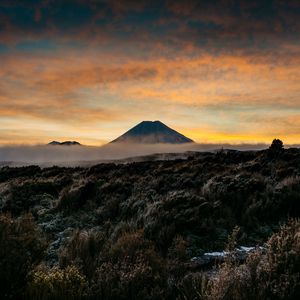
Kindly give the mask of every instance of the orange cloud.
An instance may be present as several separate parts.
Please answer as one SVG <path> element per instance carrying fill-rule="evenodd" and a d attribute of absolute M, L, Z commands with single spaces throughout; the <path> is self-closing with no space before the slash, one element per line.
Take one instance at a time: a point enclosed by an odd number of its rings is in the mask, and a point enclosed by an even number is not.
<path fill-rule="evenodd" d="M 116 57 L 106 53 L 86 51 L 87 53 L 61 51 L 52 55 L 7 55 L 0 70 L 0 113 L 2 117 L 8 117 L 20 120 L 28 118 L 73 125 L 82 133 L 82 138 L 88 134 L 88 127 L 81 127 L 79 123 L 100 124 L 98 129 L 88 141 L 108 140 L 123 132 L 123 124 L 131 124 L 142 119 L 161 119 L 170 125 L 175 117 L 177 122 L 191 128 L 198 124 L 200 129 L 190 131 L 191 138 L 200 141 L 248 141 L 254 141 L 257 135 L 257 141 L 269 140 L 271 134 L 283 134 L 278 130 L 281 125 L 287 135 L 297 139 L 297 134 L 290 123 L 283 122 L 292 117 L 300 106 L 299 64 L 300 58 L 296 55 L 289 57 L 277 56 L 277 62 L 272 55 L 264 58 L 258 55 L 225 55 L 215 56 L 207 53 L 192 57 L 180 56 L 173 60 L 162 57 L 151 57 L 145 60 L 129 57 L 125 55 Z M 266 114 L 282 114 L 279 125 L 273 126 L 273 132 L 267 127 L 264 116 Z M 106 125 L 115 123 L 121 125 L 118 130 Z M 251 125 L 258 124 L 256 133 L 251 132 Z M 241 128 L 240 132 L 228 133 L 236 127 Z M 250 121 L 255 115 L 255 122 Z M 9 130 L 14 129 L 13 124 Z M 272 120 L 269 124 L 275 124 Z"/>

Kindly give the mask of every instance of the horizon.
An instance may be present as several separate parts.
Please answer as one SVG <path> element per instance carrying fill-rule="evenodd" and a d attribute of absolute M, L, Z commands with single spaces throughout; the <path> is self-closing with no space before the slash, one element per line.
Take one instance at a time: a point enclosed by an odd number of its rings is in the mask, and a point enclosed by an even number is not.
<path fill-rule="evenodd" d="M 172 130 L 174 129 L 170 127 L 162 121 L 158 120 L 144 120 L 129 128 L 120 134 L 120 136 L 111 138 L 110 140 L 106 141 L 101 144 L 87 144 L 83 143 L 79 140 L 65 139 L 60 140 L 54 139 L 45 143 L 22 143 L 16 142 L 14 143 L 0 144 L 0 148 L 4 148 L 25 147 L 38 147 L 49 146 L 53 147 L 57 146 L 59 147 L 63 145 L 63 143 L 76 143 L 70 146 L 81 146 L 99 148 L 104 147 L 108 145 L 113 143 L 120 138 L 131 131 L 131 130 L 136 128 L 140 125 L 144 123 L 159 123 L 167 127 Z M 274 137 L 268 142 L 225 142 L 199 142 L 192 140 L 186 143 L 182 143 L 182 145 L 194 144 L 195 145 L 202 146 L 211 150 L 217 150 L 228 146 L 228 149 L 234 149 L 238 150 L 243 149 L 247 150 L 251 149 L 256 150 L 264 149 L 264 147 L 269 147 L 272 141 L 278 137 Z M 119 141 L 118 144 L 129 145 L 134 145 L 155 146 L 166 145 L 175 147 L 181 144 L 162 142 L 145 142 L 123 141 Z M 300 147 L 300 144 L 296 143 L 286 143 L 283 139 L 283 143 L 286 148 Z M 175 130 L 176 134 L 177 133 L 181 135 L 183 134 Z M 189 137 L 183 135 L 185 138 L 189 139 Z M 57 145 L 51 143 L 58 143 Z"/>
<path fill-rule="evenodd" d="M 122 142 L 118 143 L 110 143 L 100 146 L 75 145 L 71 146 L 51 145 L 46 144 L 38 145 L 20 145 L 0 146 L 0 167 L 7 166 L 16 167 L 32 165 L 37 165 L 43 167 L 49 167 L 58 165 L 68 167 L 76 166 L 85 167 L 101 163 L 123 161 L 124 163 L 145 160 L 151 160 L 153 156 L 157 155 L 165 160 L 171 160 L 175 158 L 188 158 L 189 153 L 216 153 L 222 150 L 231 150 L 243 152 L 246 151 L 258 151 L 263 150 L 267 151 L 270 145 L 264 144 L 241 144 L 237 145 L 223 144 L 199 144 L 195 143 L 175 144 L 161 143 L 151 144 L 133 143 L 127 142 L 125 143 Z M 289 145 L 285 145 L 285 149 L 290 148 Z M 299 149 L 300 145 L 294 145 Z"/>
<path fill-rule="evenodd" d="M 199 144 L 270 144 L 274 138 L 279 138 L 287 145 L 300 145 L 300 4 L 297 0 L 283 1 L 277 0 L 204 2 L 195 0 L 187 1 L 134 1 L 93 0 L 55 1 L 33 0 L 29 1 L 3 0 L 0 4 L 0 123 L 1 129 L 0 146 L 45 144 L 55 140 L 59 141 L 74 140 L 86 145 L 101 146 L 113 140 L 143 120 L 158 120 Z"/>

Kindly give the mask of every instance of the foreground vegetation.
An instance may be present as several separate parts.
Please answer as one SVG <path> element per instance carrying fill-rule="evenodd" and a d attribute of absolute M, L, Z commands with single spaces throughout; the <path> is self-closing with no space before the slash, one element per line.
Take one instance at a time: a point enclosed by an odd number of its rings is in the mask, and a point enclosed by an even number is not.
<path fill-rule="evenodd" d="M 132 163 L 127 165 L 101 164 L 88 169 L 55 167 L 43 169 L 34 166 L 21 168 L 1 168 L 0 175 L 0 294 L 0 299 L 296 299 L 300 297 L 300 223 L 296 220 L 300 215 L 300 149 L 283 150 L 281 145 L 275 145 L 268 150 L 255 152 L 221 151 L 217 153 L 191 153 L 187 159 L 181 160 Z M 201 258 L 205 252 L 223 249 L 227 247 L 227 254 L 223 261 L 201 262 Z M 241 259 L 236 250 L 237 245 L 254 246 L 263 246 L 251 252 L 246 259 Z"/>

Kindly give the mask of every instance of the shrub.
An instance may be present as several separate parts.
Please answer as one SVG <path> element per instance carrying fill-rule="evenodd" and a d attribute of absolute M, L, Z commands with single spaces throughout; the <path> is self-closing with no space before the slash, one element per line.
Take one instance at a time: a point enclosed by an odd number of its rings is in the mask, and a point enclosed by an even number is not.
<path fill-rule="evenodd" d="M 263 256 L 257 271 L 258 283 L 260 287 L 259 291 L 262 297 L 269 297 L 273 299 L 300 299 L 300 272 L 299 274 L 300 266 L 300 222 L 295 220 L 290 220 L 287 225 L 283 226 L 278 234 L 274 234 L 267 243 L 267 252 L 265 256 Z"/>
<path fill-rule="evenodd" d="M 202 300 L 207 299 L 208 295 L 207 293 L 208 291 L 208 287 L 209 281 L 208 276 L 207 276 L 202 273 L 188 273 L 177 285 L 178 294 L 178 299 L 180 299 L 187 300 L 185 299 Z"/>
<path fill-rule="evenodd" d="M 104 263 L 97 269 L 95 278 L 92 287 L 92 294 L 97 299 L 160 299 L 164 299 L 163 295 L 166 293 L 167 284 L 163 273 L 160 273 L 151 266 L 145 257 L 138 255 L 134 263 L 133 263 L 126 259 L 121 262 L 115 263 L 108 262 Z"/>
<path fill-rule="evenodd" d="M 118 238 L 115 244 L 112 245 L 108 255 L 109 259 L 100 265 L 96 272 L 92 288 L 93 294 L 96 298 L 107 299 L 162 299 L 163 295 L 166 291 L 166 275 L 164 270 L 165 266 L 164 262 L 157 253 L 152 242 L 144 239 L 143 232 L 141 230 L 134 232 L 126 232 Z"/>
<path fill-rule="evenodd" d="M 87 202 L 89 200 L 96 196 L 97 190 L 96 184 L 94 182 L 90 181 L 84 182 L 86 181 L 79 183 L 79 186 L 72 186 L 70 189 L 69 187 L 63 190 L 61 194 L 57 208 L 60 210 L 74 210 L 82 208 Z"/>
<path fill-rule="evenodd" d="M 43 256 L 46 245 L 44 238 L 42 237 L 33 220 L 31 215 L 27 214 L 15 220 L 8 215 L 0 215 L 0 298 L 10 298 L 18 296 L 26 283 L 28 273 L 33 269 L 33 267 L 39 263 Z"/>
<path fill-rule="evenodd" d="M 291 220 L 287 225 L 283 226 L 279 232 L 271 237 L 267 243 L 265 252 L 259 249 L 250 255 L 244 264 L 240 265 L 231 260 L 226 260 L 218 272 L 216 277 L 211 280 L 209 287 L 209 294 L 208 299 L 220 300 L 230 299 L 234 300 L 245 299 L 299 299 L 300 295 L 300 221 Z"/>
<path fill-rule="evenodd" d="M 37 175 L 41 170 L 39 166 L 35 166 L 17 167 L 10 167 L 6 166 L 8 167 L 2 167 L 0 170 L 0 182 L 3 182 L 9 179 L 23 177 L 29 176 L 27 177 L 33 177 Z"/>
<path fill-rule="evenodd" d="M 126 258 L 132 261 L 135 259 L 137 253 L 153 247 L 153 246 L 150 241 L 144 240 L 143 236 L 143 232 L 144 231 L 141 230 L 134 232 L 126 232 L 117 239 L 116 243 L 112 245 L 110 252 L 110 256 L 113 261 L 124 260 L 122 259 Z"/>
<path fill-rule="evenodd" d="M 272 142 L 272 143 L 268 150 L 269 155 L 274 156 L 275 156 L 283 152 L 284 148 L 283 146 L 283 142 L 279 139 L 274 139 Z"/>
<path fill-rule="evenodd" d="M 50 195 L 54 197 L 58 197 L 58 192 L 53 182 L 27 182 L 22 185 L 12 185 L 11 187 L 10 196 L 3 209 L 6 212 L 8 212 L 15 216 L 19 216 L 21 213 L 28 212 L 37 204 L 39 204 L 40 199 L 46 195 L 44 194 Z"/>
<path fill-rule="evenodd" d="M 185 239 L 181 236 L 179 235 L 174 238 L 172 246 L 169 249 L 169 256 L 168 254 L 169 259 L 174 260 L 178 262 L 182 262 L 186 261 L 187 257 L 187 243 Z"/>
<path fill-rule="evenodd" d="M 65 269 L 59 269 L 58 267 L 48 268 L 43 266 L 35 270 L 31 275 L 31 280 L 27 286 L 26 295 L 29 299 L 51 300 L 70 299 L 81 299 L 88 294 L 88 286 L 87 282 L 85 278 L 79 271 L 75 266 L 70 266 Z"/>
<path fill-rule="evenodd" d="M 61 267 L 66 267 L 70 265 L 75 265 L 89 278 L 91 278 L 96 268 L 97 264 L 97 259 L 104 244 L 105 238 L 103 234 L 98 232 L 88 231 L 76 231 L 71 239 L 61 250 L 59 254 L 59 259 Z"/>

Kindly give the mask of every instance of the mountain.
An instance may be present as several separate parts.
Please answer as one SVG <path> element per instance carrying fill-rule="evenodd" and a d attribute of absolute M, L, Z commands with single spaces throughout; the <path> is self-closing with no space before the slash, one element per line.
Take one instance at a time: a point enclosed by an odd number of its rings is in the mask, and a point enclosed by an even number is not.
<path fill-rule="evenodd" d="M 112 143 L 126 142 L 133 143 L 148 144 L 163 143 L 176 144 L 193 143 L 194 141 L 188 138 L 167 126 L 159 121 L 143 121 L 119 137 L 111 142 Z"/>
<path fill-rule="evenodd" d="M 79 142 L 75 141 L 65 141 L 63 142 L 53 141 L 49 143 L 48 144 L 48 145 L 52 145 L 57 146 L 55 145 L 63 146 L 67 146 L 82 145 Z"/>

